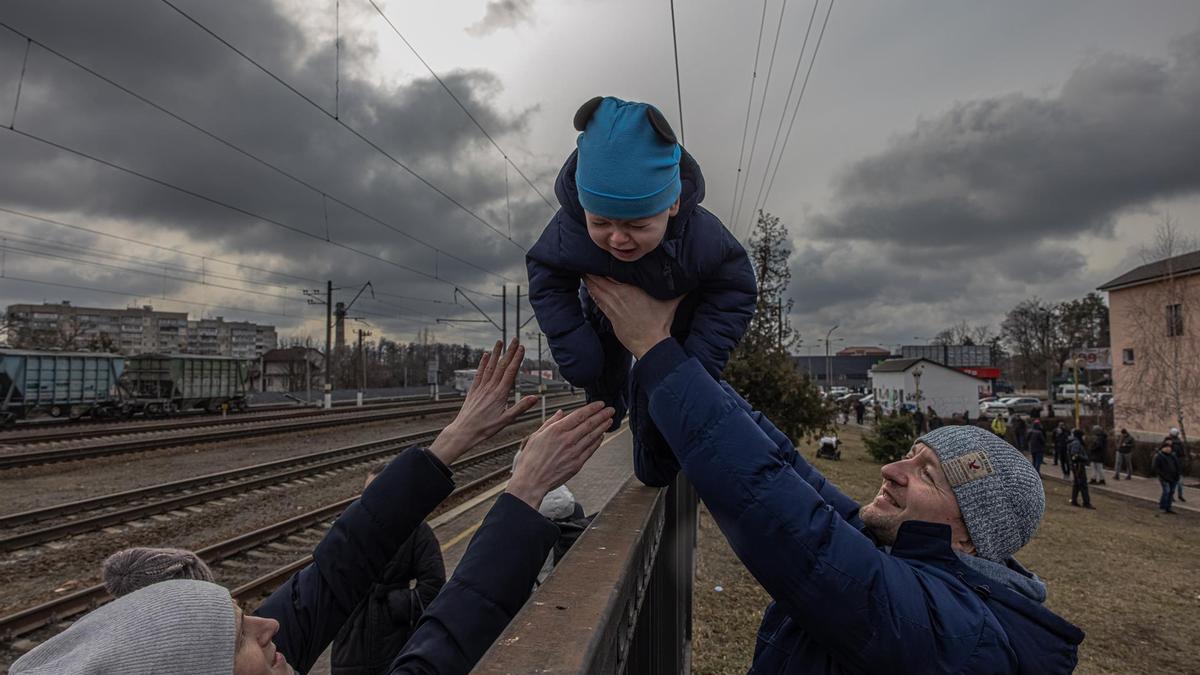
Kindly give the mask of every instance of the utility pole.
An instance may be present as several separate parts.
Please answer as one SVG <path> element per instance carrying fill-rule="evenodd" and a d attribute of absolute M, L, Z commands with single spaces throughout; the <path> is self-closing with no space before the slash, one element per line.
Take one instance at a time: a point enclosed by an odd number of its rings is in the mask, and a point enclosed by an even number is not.
<path fill-rule="evenodd" d="M 507 284 L 502 286 L 502 319 L 501 323 L 502 339 L 502 348 L 506 348 L 508 343 L 507 336 Z"/>
<path fill-rule="evenodd" d="M 323 374 L 324 408 L 331 409 L 331 392 L 330 373 L 332 361 L 331 349 L 333 312 L 332 295 L 333 290 L 332 281 L 328 281 L 324 294 L 323 303 L 326 307 L 325 338 L 325 350 L 323 362 Z M 304 295 L 308 297 L 308 304 L 322 304 L 320 289 L 303 290 Z M 311 402 L 311 395 L 308 401 Z"/>
<path fill-rule="evenodd" d="M 358 355 L 360 368 L 359 369 L 359 385 L 357 395 L 357 404 L 360 408 L 363 404 L 363 398 L 366 385 L 366 365 L 363 338 L 372 334 L 369 330 L 357 329 L 358 337 Z"/>
<path fill-rule="evenodd" d="M 520 285 L 516 284 L 516 291 L 515 317 L 514 328 L 514 336 L 519 339 L 520 331 L 522 327 L 520 319 L 520 306 L 521 294 Z M 523 364 L 518 364 L 517 376 L 514 382 L 514 405 L 518 403 L 520 399 L 520 369 Z M 507 348 L 507 342 L 504 347 Z"/>
<path fill-rule="evenodd" d="M 540 399 L 541 409 L 541 420 L 544 424 L 546 416 L 546 405 L 545 386 L 543 378 L 542 343 L 542 333 L 539 331 L 527 333 L 527 337 L 536 337 L 538 345 L 538 354 L 536 366 L 538 374 L 538 391 Z"/>

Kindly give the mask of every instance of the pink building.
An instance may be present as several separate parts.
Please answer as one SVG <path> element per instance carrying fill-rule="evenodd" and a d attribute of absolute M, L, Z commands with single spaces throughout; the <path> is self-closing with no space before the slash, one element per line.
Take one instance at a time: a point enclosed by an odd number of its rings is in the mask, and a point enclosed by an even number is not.
<path fill-rule="evenodd" d="M 1181 427 L 1190 438 L 1200 437 L 1200 365 L 1200 255 L 1199 251 L 1140 266 L 1098 288 L 1108 293 L 1114 388 L 1114 421 L 1117 428 L 1124 427 L 1141 436 L 1161 438 L 1170 427 Z"/>

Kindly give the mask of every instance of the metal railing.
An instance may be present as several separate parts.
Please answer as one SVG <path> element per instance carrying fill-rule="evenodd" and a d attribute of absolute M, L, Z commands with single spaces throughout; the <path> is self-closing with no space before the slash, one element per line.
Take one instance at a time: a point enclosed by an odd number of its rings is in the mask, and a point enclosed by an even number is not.
<path fill-rule="evenodd" d="M 472 672 L 495 675 L 514 673 L 665 674 L 690 672 L 697 507 L 695 492 L 681 472 L 670 487 L 663 489 L 647 488 L 631 477 L 605 507 Z"/>

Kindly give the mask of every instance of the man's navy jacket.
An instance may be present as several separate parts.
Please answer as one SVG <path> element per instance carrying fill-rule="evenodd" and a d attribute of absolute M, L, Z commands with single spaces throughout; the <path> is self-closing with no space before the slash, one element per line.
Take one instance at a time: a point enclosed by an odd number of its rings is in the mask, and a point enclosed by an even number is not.
<path fill-rule="evenodd" d="M 454 487 L 449 470 L 424 449 L 412 448 L 399 455 L 339 518 L 314 551 L 312 563 L 295 574 L 260 606 L 255 615 L 278 620 L 281 626 L 273 642 L 297 673 L 307 673 L 402 545 Z M 409 640 L 392 665 L 390 673 L 468 673 L 528 598 L 540 569 L 559 534 L 557 527 L 519 499 L 505 493 L 499 498 L 472 539 L 454 574 L 425 612 Z"/>
<path fill-rule="evenodd" d="M 649 351 L 634 368 L 650 396 L 650 413 L 738 557 L 773 598 L 760 627 L 752 673 L 1068 673 L 1074 668 L 1083 632 L 1041 605 L 1045 587 L 1011 559 L 1002 564 L 954 553 L 950 545 L 950 529 L 947 525 L 910 521 L 903 524 L 892 548 L 879 547 L 864 531 L 857 504 L 843 494 L 797 453 L 787 438 L 726 385 L 717 381 L 670 338 Z"/>

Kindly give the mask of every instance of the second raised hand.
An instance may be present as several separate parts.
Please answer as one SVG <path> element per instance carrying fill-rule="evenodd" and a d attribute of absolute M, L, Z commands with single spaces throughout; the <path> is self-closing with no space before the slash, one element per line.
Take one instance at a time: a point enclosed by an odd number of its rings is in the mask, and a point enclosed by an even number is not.
<path fill-rule="evenodd" d="M 456 417 L 439 435 L 428 449 L 445 464 L 449 465 L 472 447 L 496 434 L 534 406 L 538 400 L 536 396 L 526 396 L 514 405 L 508 407 L 509 395 L 513 390 L 517 375 L 524 358 L 524 348 L 515 337 L 506 351 L 498 340 L 490 352 L 485 352 L 478 365 L 476 376 Z"/>

